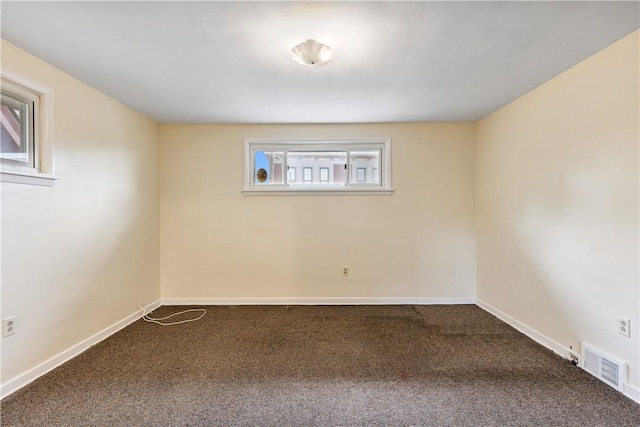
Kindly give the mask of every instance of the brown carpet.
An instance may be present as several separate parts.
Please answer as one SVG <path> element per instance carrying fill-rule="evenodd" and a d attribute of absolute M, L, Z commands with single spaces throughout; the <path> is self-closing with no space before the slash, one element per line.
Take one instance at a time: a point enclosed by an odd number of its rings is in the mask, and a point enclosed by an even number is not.
<path fill-rule="evenodd" d="M 640 406 L 591 376 L 542 347 L 478 307 L 466 306 L 211 306 L 202 321 L 164 328 L 140 320 L 0 402 L 2 426 L 417 426 L 640 426 Z M 185 307 L 161 307 L 153 315 L 169 314 Z"/>

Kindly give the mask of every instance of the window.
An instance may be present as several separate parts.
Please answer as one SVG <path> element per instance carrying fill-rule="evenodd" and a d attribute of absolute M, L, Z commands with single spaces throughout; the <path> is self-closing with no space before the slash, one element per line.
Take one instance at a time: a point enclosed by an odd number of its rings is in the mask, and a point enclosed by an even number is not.
<path fill-rule="evenodd" d="M 329 168 L 327 167 L 321 167 L 320 170 L 320 183 L 329 183 Z"/>
<path fill-rule="evenodd" d="M 53 91 L 19 75 L 3 68 L 1 72 L 2 79 L 0 95 L 0 158 L 2 182 L 51 186 L 55 179 L 53 175 Z"/>
<path fill-rule="evenodd" d="M 312 167 L 304 167 L 303 170 L 303 182 L 306 183 L 312 183 Z"/>
<path fill-rule="evenodd" d="M 281 184 L 283 183 L 284 163 L 283 161 L 284 153 L 275 151 L 256 151 L 254 165 L 254 185 Z"/>
<path fill-rule="evenodd" d="M 12 164 L 31 168 L 35 168 L 35 148 L 34 143 L 36 139 L 35 135 L 36 127 L 34 123 L 34 110 L 39 109 L 39 98 L 29 93 L 21 93 L 22 96 L 16 94 L 17 91 L 12 91 L 6 90 L 4 84 L 1 93 L 1 104 L 0 108 L 1 130 L 1 141 L 0 158 L 8 164 Z"/>
<path fill-rule="evenodd" d="M 296 168 L 294 167 L 289 166 L 288 169 L 288 183 L 295 183 L 296 181 Z"/>
<path fill-rule="evenodd" d="M 248 194 L 307 194 L 312 193 L 391 194 L 391 138 L 317 139 L 305 139 L 301 140 L 261 138 L 249 138 L 245 140 L 244 155 L 244 182 L 243 193 Z M 298 177 L 296 172 L 302 172 Z"/>

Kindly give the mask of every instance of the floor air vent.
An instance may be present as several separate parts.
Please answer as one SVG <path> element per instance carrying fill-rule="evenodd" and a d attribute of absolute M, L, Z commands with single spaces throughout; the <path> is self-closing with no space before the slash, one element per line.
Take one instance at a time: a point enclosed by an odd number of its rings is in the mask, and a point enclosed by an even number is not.
<path fill-rule="evenodd" d="M 587 343 L 582 343 L 583 356 L 583 366 L 585 370 L 619 391 L 623 392 L 624 386 L 624 381 L 626 377 L 626 364 L 610 356 L 598 349 Z"/>

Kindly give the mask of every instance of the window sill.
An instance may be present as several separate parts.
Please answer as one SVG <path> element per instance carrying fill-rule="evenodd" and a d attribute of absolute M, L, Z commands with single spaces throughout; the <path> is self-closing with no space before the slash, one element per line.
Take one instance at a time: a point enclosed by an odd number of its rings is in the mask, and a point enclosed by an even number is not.
<path fill-rule="evenodd" d="M 11 170 L 3 170 L 0 172 L 1 176 L 0 182 L 7 183 L 22 184 L 31 185 L 46 186 L 50 187 L 54 185 L 55 181 L 59 179 L 53 175 L 45 174 L 36 172 Z"/>
<path fill-rule="evenodd" d="M 356 188 L 342 189 L 338 190 L 334 188 L 328 188 L 324 189 L 318 188 L 313 189 L 303 188 L 293 188 L 285 189 L 279 188 L 269 189 L 266 188 L 262 189 L 243 189 L 242 193 L 246 196 L 293 195 L 300 195 L 304 196 L 315 195 L 328 195 L 332 196 L 336 195 L 345 196 L 343 195 L 356 196 L 368 195 L 375 196 L 380 196 L 391 195 L 394 190 L 377 188 L 373 189 Z"/>

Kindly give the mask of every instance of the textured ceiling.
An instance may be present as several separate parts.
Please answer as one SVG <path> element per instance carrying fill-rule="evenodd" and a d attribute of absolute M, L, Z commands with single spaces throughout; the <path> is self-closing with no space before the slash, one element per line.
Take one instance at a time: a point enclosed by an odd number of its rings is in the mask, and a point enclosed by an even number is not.
<path fill-rule="evenodd" d="M 639 2 L 222 2 L 2 2 L 1 37 L 157 121 L 167 123 L 315 123 L 441 121 L 473 121 L 487 115 L 640 27 Z M 304 67 L 290 60 L 290 48 L 310 38 L 331 45 L 336 56 L 331 64 L 314 68 Z"/>

